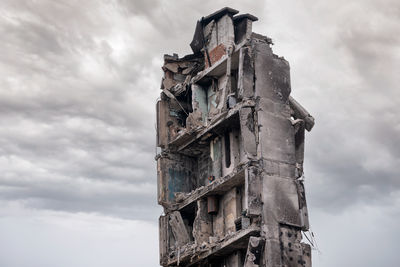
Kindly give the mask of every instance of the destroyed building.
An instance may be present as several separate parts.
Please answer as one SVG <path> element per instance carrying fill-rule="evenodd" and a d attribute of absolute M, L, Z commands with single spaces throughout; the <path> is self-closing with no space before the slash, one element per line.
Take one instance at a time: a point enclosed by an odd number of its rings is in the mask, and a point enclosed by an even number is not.
<path fill-rule="evenodd" d="M 180 58 L 176 54 L 164 56 L 162 91 L 157 106 L 157 145 L 160 149 L 157 156 L 158 192 L 158 203 L 164 207 L 164 213 L 159 220 L 160 262 L 161 266 L 205 266 L 220 267 L 257 266 L 274 267 L 311 266 L 311 247 L 302 242 L 302 232 L 309 230 L 309 223 L 303 181 L 304 140 L 305 130 L 311 131 L 315 120 L 303 107 L 290 96 L 291 89 L 289 63 L 283 58 L 272 53 L 272 41 L 268 37 L 252 32 L 252 23 L 258 19 L 250 14 L 238 15 L 238 11 L 231 8 L 224 8 L 197 21 L 191 47 L 194 53 Z"/>

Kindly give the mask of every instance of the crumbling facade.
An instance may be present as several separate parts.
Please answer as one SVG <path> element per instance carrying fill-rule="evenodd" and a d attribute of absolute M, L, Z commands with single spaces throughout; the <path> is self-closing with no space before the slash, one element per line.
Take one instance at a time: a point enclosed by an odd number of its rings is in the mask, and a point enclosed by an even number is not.
<path fill-rule="evenodd" d="M 305 130 L 310 131 L 314 124 L 314 118 L 290 96 L 291 88 L 288 61 L 272 53 L 270 38 L 252 32 L 252 23 L 258 19 L 250 14 L 237 15 L 238 11 L 230 8 L 224 8 L 198 21 L 191 46 L 194 54 L 179 58 L 176 54 L 164 56 L 164 74 L 161 87 L 162 91 L 160 99 L 157 103 L 157 146 L 162 149 L 156 157 L 158 177 L 158 203 L 164 207 L 164 214 L 159 218 L 160 262 L 161 266 L 207 266 L 218 267 L 259 266 L 272 267 L 311 266 L 311 250 L 309 245 L 302 243 L 302 231 L 307 231 L 309 226 L 303 179 L 304 138 Z"/>

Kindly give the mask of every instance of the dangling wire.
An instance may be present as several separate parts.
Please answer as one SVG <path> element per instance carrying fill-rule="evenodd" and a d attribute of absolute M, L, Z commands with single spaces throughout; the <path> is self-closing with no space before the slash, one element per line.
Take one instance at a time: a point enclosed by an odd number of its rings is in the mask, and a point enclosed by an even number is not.
<path fill-rule="evenodd" d="M 302 231 L 303 234 L 306 239 L 307 239 L 311 246 L 313 250 L 319 251 L 318 252 L 319 254 L 323 254 L 322 253 L 319 248 L 317 244 L 317 243 L 314 233 L 311 229 L 311 226 L 310 229 L 307 231 Z M 307 232 L 311 233 L 310 234 L 310 236 L 307 236 Z"/>

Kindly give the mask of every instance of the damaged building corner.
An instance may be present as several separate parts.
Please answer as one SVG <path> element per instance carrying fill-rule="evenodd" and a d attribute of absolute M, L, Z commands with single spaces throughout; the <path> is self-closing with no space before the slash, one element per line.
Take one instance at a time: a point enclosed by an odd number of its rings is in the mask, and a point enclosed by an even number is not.
<path fill-rule="evenodd" d="M 157 102 L 157 142 L 160 152 L 157 156 L 158 202 L 164 209 L 164 214 L 159 218 L 160 262 L 161 266 L 189 266 L 230 267 L 249 266 L 278 267 L 311 266 L 311 246 L 302 242 L 302 232 L 309 229 L 308 215 L 303 180 L 304 143 L 305 131 L 310 131 L 314 125 L 314 118 L 291 96 L 290 71 L 289 63 L 285 59 L 274 54 L 271 48 L 272 42 L 270 38 L 252 32 L 252 23 L 258 20 L 255 16 L 248 14 L 239 15 L 237 10 L 227 7 L 200 19 L 197 23 L 191 46 L 193 54 L 181 57 L 176 54 L 164 56 L 161 99 Z"/>

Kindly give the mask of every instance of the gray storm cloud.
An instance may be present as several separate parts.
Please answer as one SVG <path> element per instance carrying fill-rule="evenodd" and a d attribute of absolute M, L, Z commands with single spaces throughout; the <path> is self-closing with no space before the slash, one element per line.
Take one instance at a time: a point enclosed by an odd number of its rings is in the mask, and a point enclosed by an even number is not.
<path fill-rule="evenodd" d="M 197 1 L 45 1 L 12 0 L 0 2 L 0 74 L 0 202 L 7 206 L 0 215 L 0 224 L 11 229 L 15 205 L 26 211 L 57 212 L 75 215 L 90 214 L 114 217 L 117 224 L 126 219 L 155 224 L 161 211 L 156 204 L 155 135 L 155 102 L 159 94 L 163 53 L 188 54 L 196 20 L 223 6 L 228 6 L 260 17 L 253 29 L 272 38 L 276 44 L 272 49 L 291 63 L 292 94 L 316 117 L 316 127 L 307 138 L 305 171 L 311 220 L 323 253 L 322 259 L 315 253 L 316 266 L 394 266 L 400 259 L 398 253 L 391 253 L 390 248 L 400 236 L 392 221 L 400 221 L 400 179 L 396 169 L 400 162 L 400 92 L 399 88 L 400 52 L 400 7 L 399 1 L 310 1 L 215 1 L 211 2 Z M 352 260 L 349 251 L 358 247 L 366 252 L 362 261 Z M 369 239 L 362 236 L 363 231 L 369 233 L 374 242 L 383 245 L 373 253 L 374 247 L 366 244 Z M 0 248 L 14 237 L 0 234 Z M 31 266 L 13 262 L 8 258 L 7 267 Z M 341 227 L 338 235 L 331 234 L 336 222 Z M 17 226 L 23 228 L 22 219 L 16 218 Z M 345 225 L 353 221 L 359 223 L 360 227 Z M 132 237 L 132 243 L 141 241 Z M 49 262 L 42 266 L 55 266 Z M 154 252 L 159 247 L 154 242 Z"/>

